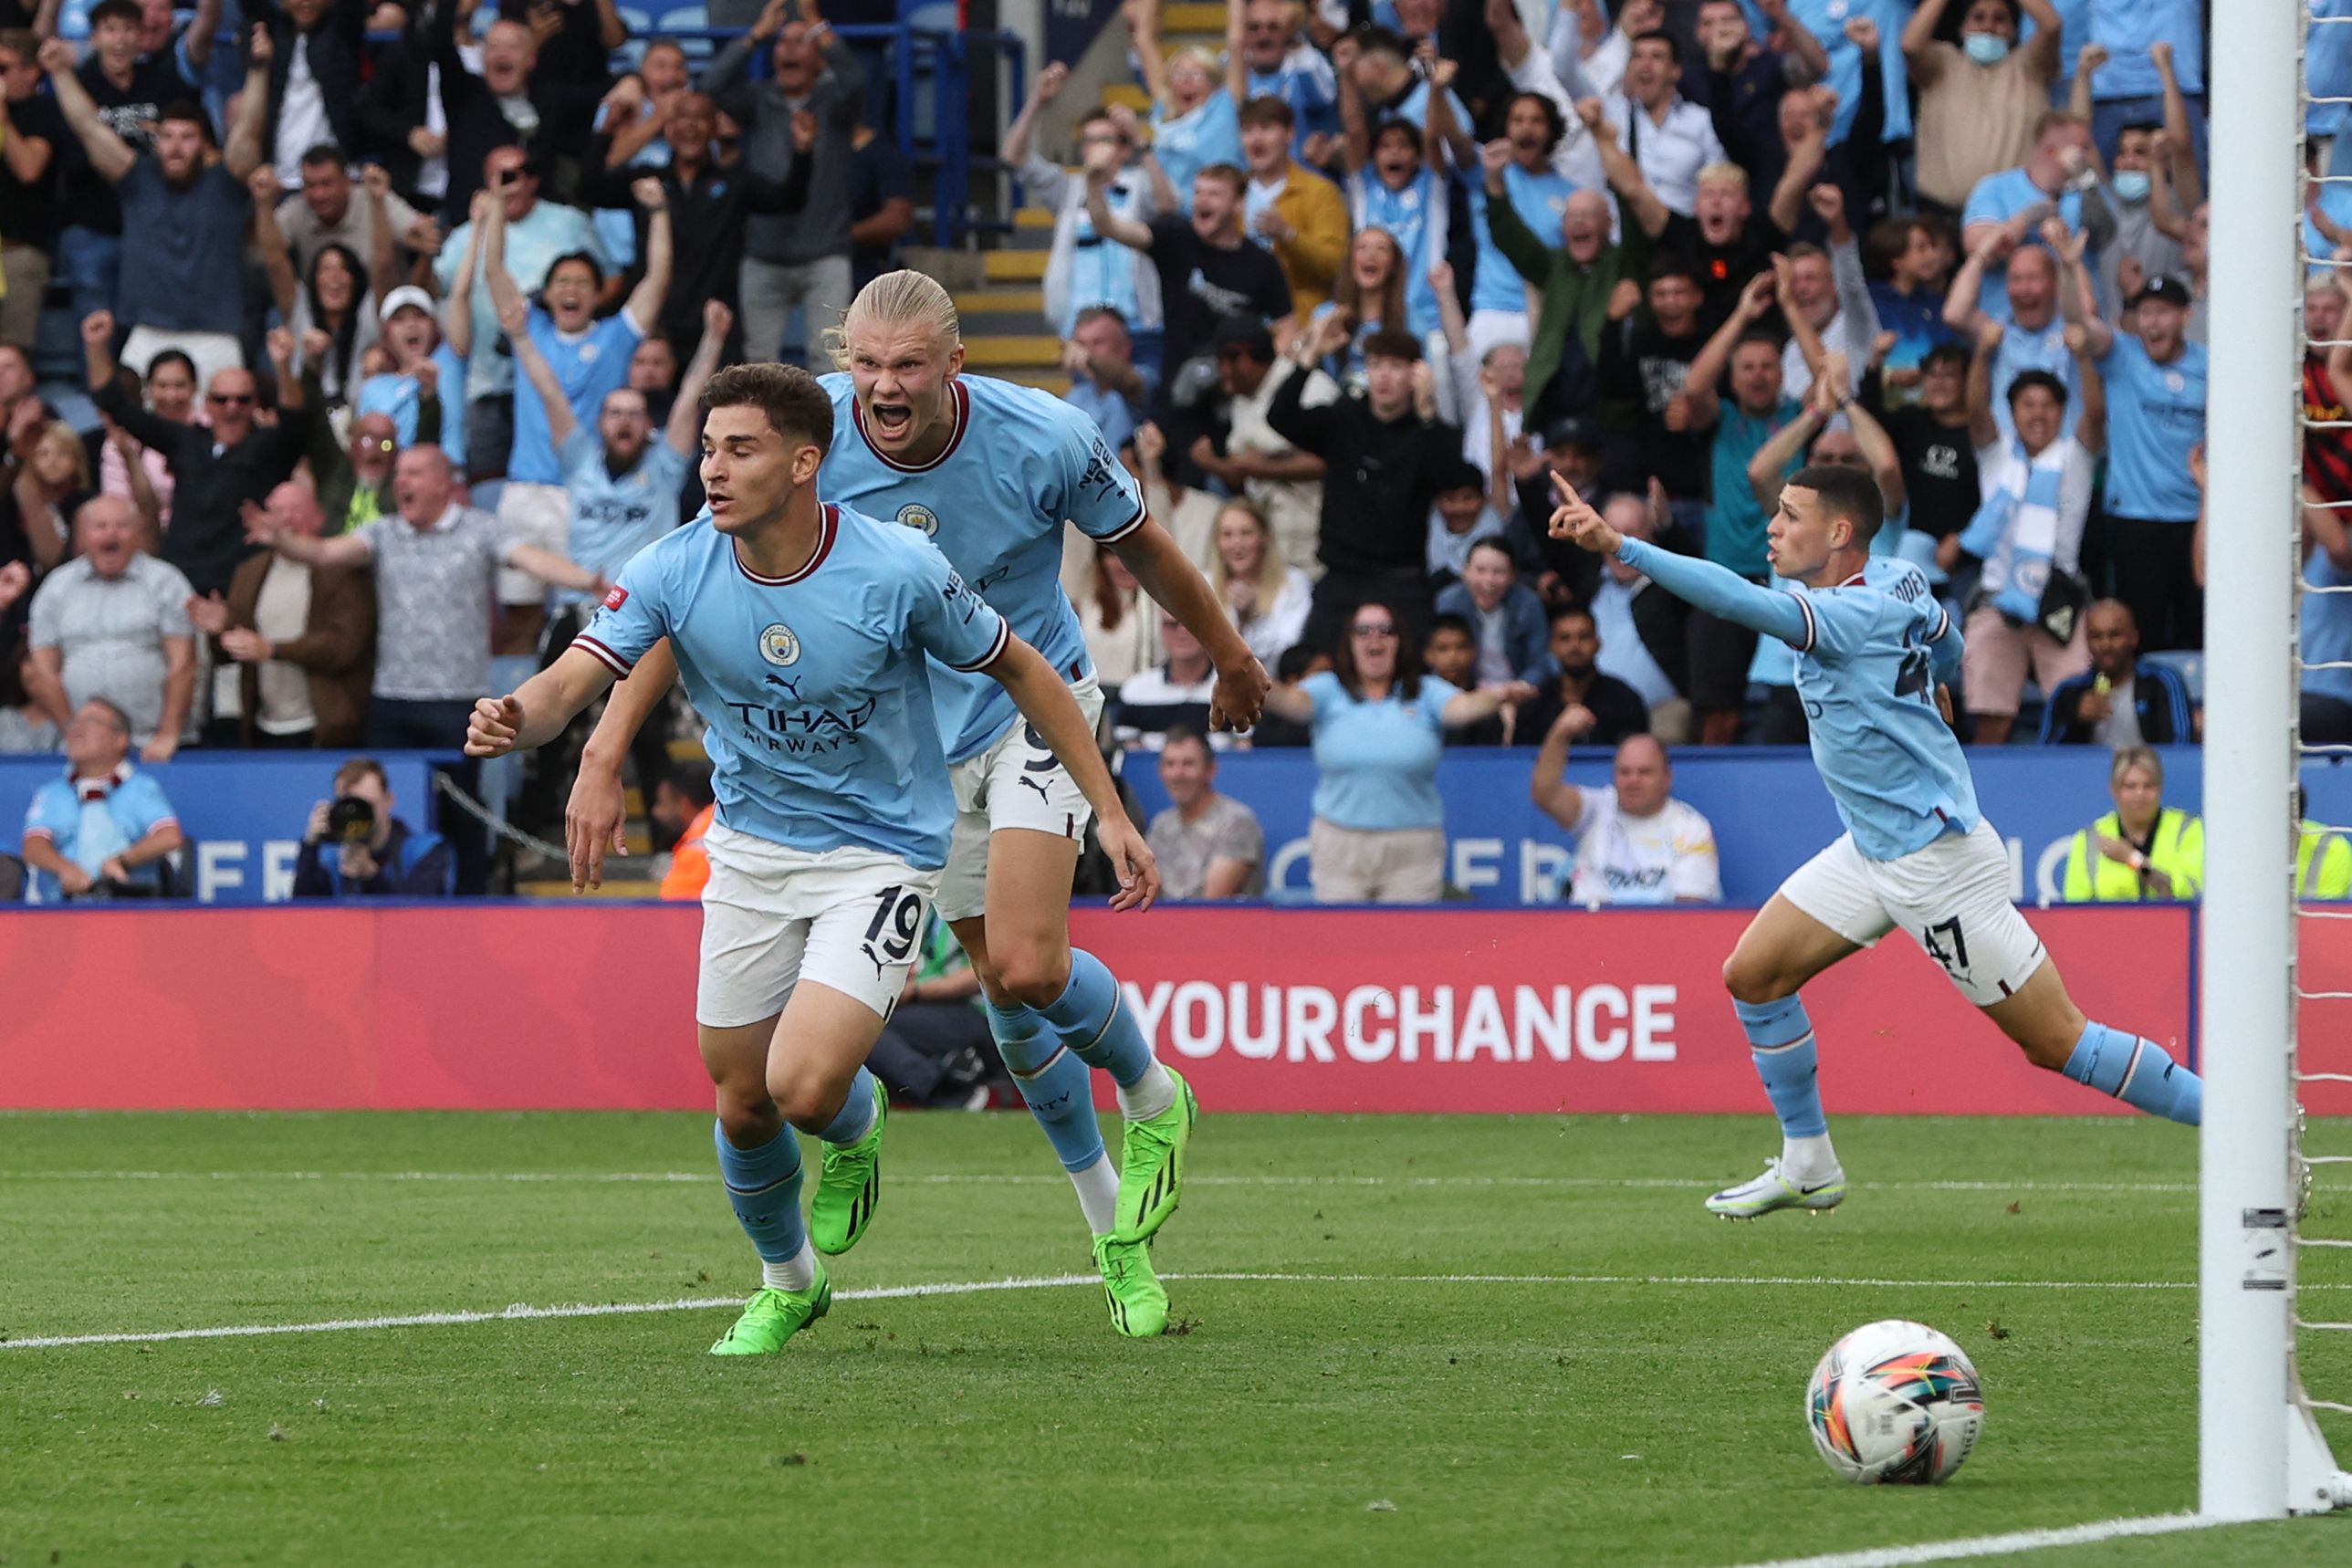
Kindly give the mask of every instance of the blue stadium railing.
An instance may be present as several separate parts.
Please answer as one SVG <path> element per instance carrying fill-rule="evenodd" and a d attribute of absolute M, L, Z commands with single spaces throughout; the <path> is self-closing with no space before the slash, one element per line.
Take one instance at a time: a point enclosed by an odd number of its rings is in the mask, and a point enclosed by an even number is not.
<path fill-rule="evenodd" d="M 916 167 L 929 176 L 935 246 L 948 247 L 971 234 L 1009 230 L 1009 220 L 976 214 L 971 198 L 973 171 L 992 172 L 1010 167 L 992 150 L 975 152 L 971 136 L 971 77 L 976 64 L 992 68 L 1000 58 L 1010 64 L 1004 102 L 1018 103 L 1025 100 L 1025 46 L 1013 31 L 919 27 L 904 25 L 844 25 L 834 30 L 849 43 L 888 44 L 893 80 L 893 137 Z M 739 27 L 668 30 L 660 37 L 720 47 L 741 33 Z M 764 79 L 768 68 L 765 56 L 753 59 L 754 79 Z"/>

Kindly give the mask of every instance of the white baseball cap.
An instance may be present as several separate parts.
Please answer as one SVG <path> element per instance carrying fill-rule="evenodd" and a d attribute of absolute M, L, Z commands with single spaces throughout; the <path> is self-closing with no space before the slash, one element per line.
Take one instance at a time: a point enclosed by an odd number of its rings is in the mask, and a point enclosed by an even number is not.
<path fill-rule="evenodd" d="M 425 289 L 415 285 L 404 285 L 395 289 L 386 295 L 380 306 L 380 320 L 388 322 L 401 310 L 413 307 L 424 310 L 430 316 L 434 311 L 434 301 Z"/>

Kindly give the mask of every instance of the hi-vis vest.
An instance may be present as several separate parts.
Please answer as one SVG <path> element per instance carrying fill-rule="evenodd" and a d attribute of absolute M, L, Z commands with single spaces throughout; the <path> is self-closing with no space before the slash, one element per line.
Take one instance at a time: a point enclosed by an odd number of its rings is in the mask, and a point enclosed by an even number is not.
<path fill-rule="evenodd" d="M 2296 890 L 2300 897 L 2339 900 L 2352 896 L 2352 847 L 2341 834 L 2329 832 L 2317 824 L 2305 820 L 2300 826 L 2296 874 Z"/>
<path fill-rule="evenodd" d="M 2100 835 L 2125 839 L 2117 813 L 2110 812 L 2074 837 L 2065 867 L 2063 895 L 2065 902 L 2136 901 L 2161 896 L 2144 890 L 2141 875 L 2128 866 L 2105 858 L 2095 841 Z M 2171 880 L 2173 899 L 2195 898 L 2201 891 L 2204 844 L 2201 819 L 2175 808 L 2163 808 L 2147 856 L 2149 868 L 2165 872 Z"/>

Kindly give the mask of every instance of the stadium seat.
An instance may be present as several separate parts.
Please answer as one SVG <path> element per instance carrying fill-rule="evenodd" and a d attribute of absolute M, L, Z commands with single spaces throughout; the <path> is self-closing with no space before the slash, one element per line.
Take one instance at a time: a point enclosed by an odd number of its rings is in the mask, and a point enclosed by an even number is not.
<path fill-rule="evenodd" d="M 655 29 L 657 34 L 665 36 L 688 32 L 700 32 L 709 29 L 710 23 L 706 7 L 700 5 L 672 7 L 662 14 Z M 682 37 L 677 41 L 690 67 L 698 75 L 709 65 L 716 51 L 711 41 L 704 37 Z"/>
<path fill-rule="evenodd" d="M 2199 650 L 2165 650 L 2144 653 L 2141 657 L 2145 661 L 2169 668 L 2179 675 L 2187 689 L 2191 705 L 2201 708 L 2204 702 L 2203 654 Z"/>
<path fill-rule="evenodd" d="M 87 40 L 90 35 L 89 10 L 95 0 L 64 0 L 57 19 L 58 37 L 75 41 Z"/>

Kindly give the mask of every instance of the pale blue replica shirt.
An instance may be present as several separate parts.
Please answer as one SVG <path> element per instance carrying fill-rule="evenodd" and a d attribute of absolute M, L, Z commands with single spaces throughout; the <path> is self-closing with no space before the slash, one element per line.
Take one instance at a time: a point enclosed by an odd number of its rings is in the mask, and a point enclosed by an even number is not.
<path fill-rule="evenodd" d="M 1312 748 L 1319 776 L 1312 799 L 1313 816 L 1340 827 L 1379 831 L 1443 827 L 1444 809 L 1435 777 L 1442 747 L 1442 710 L 1459 691 L 1444 681 L 1424 675 L 1410 700 L 1395 686 L 1378 702 L 1352 696 L 1335 674 L 1325 670 L 1306 678 L 1299 689 L 1313 700 Z"/>
<path fill-rule="evenodd" d="M 742 563 L 731 538 L 704 524 L 676 531 L 630 561 L 576 646 L 624 676 L 656 640 L 668 637 L 691 700 L 704 718 L 719 823 L 779 845 L 814 854 L 852 847 L 895 856 L 919 870 L 944 866 L 955 809 L 933 707 L 930 658 L 952 669 L 980 671 L 1009 646 L 1010 629 L 922 534 L 828 503 L 814 556 L 790 577 L 760 576 Z"/>

